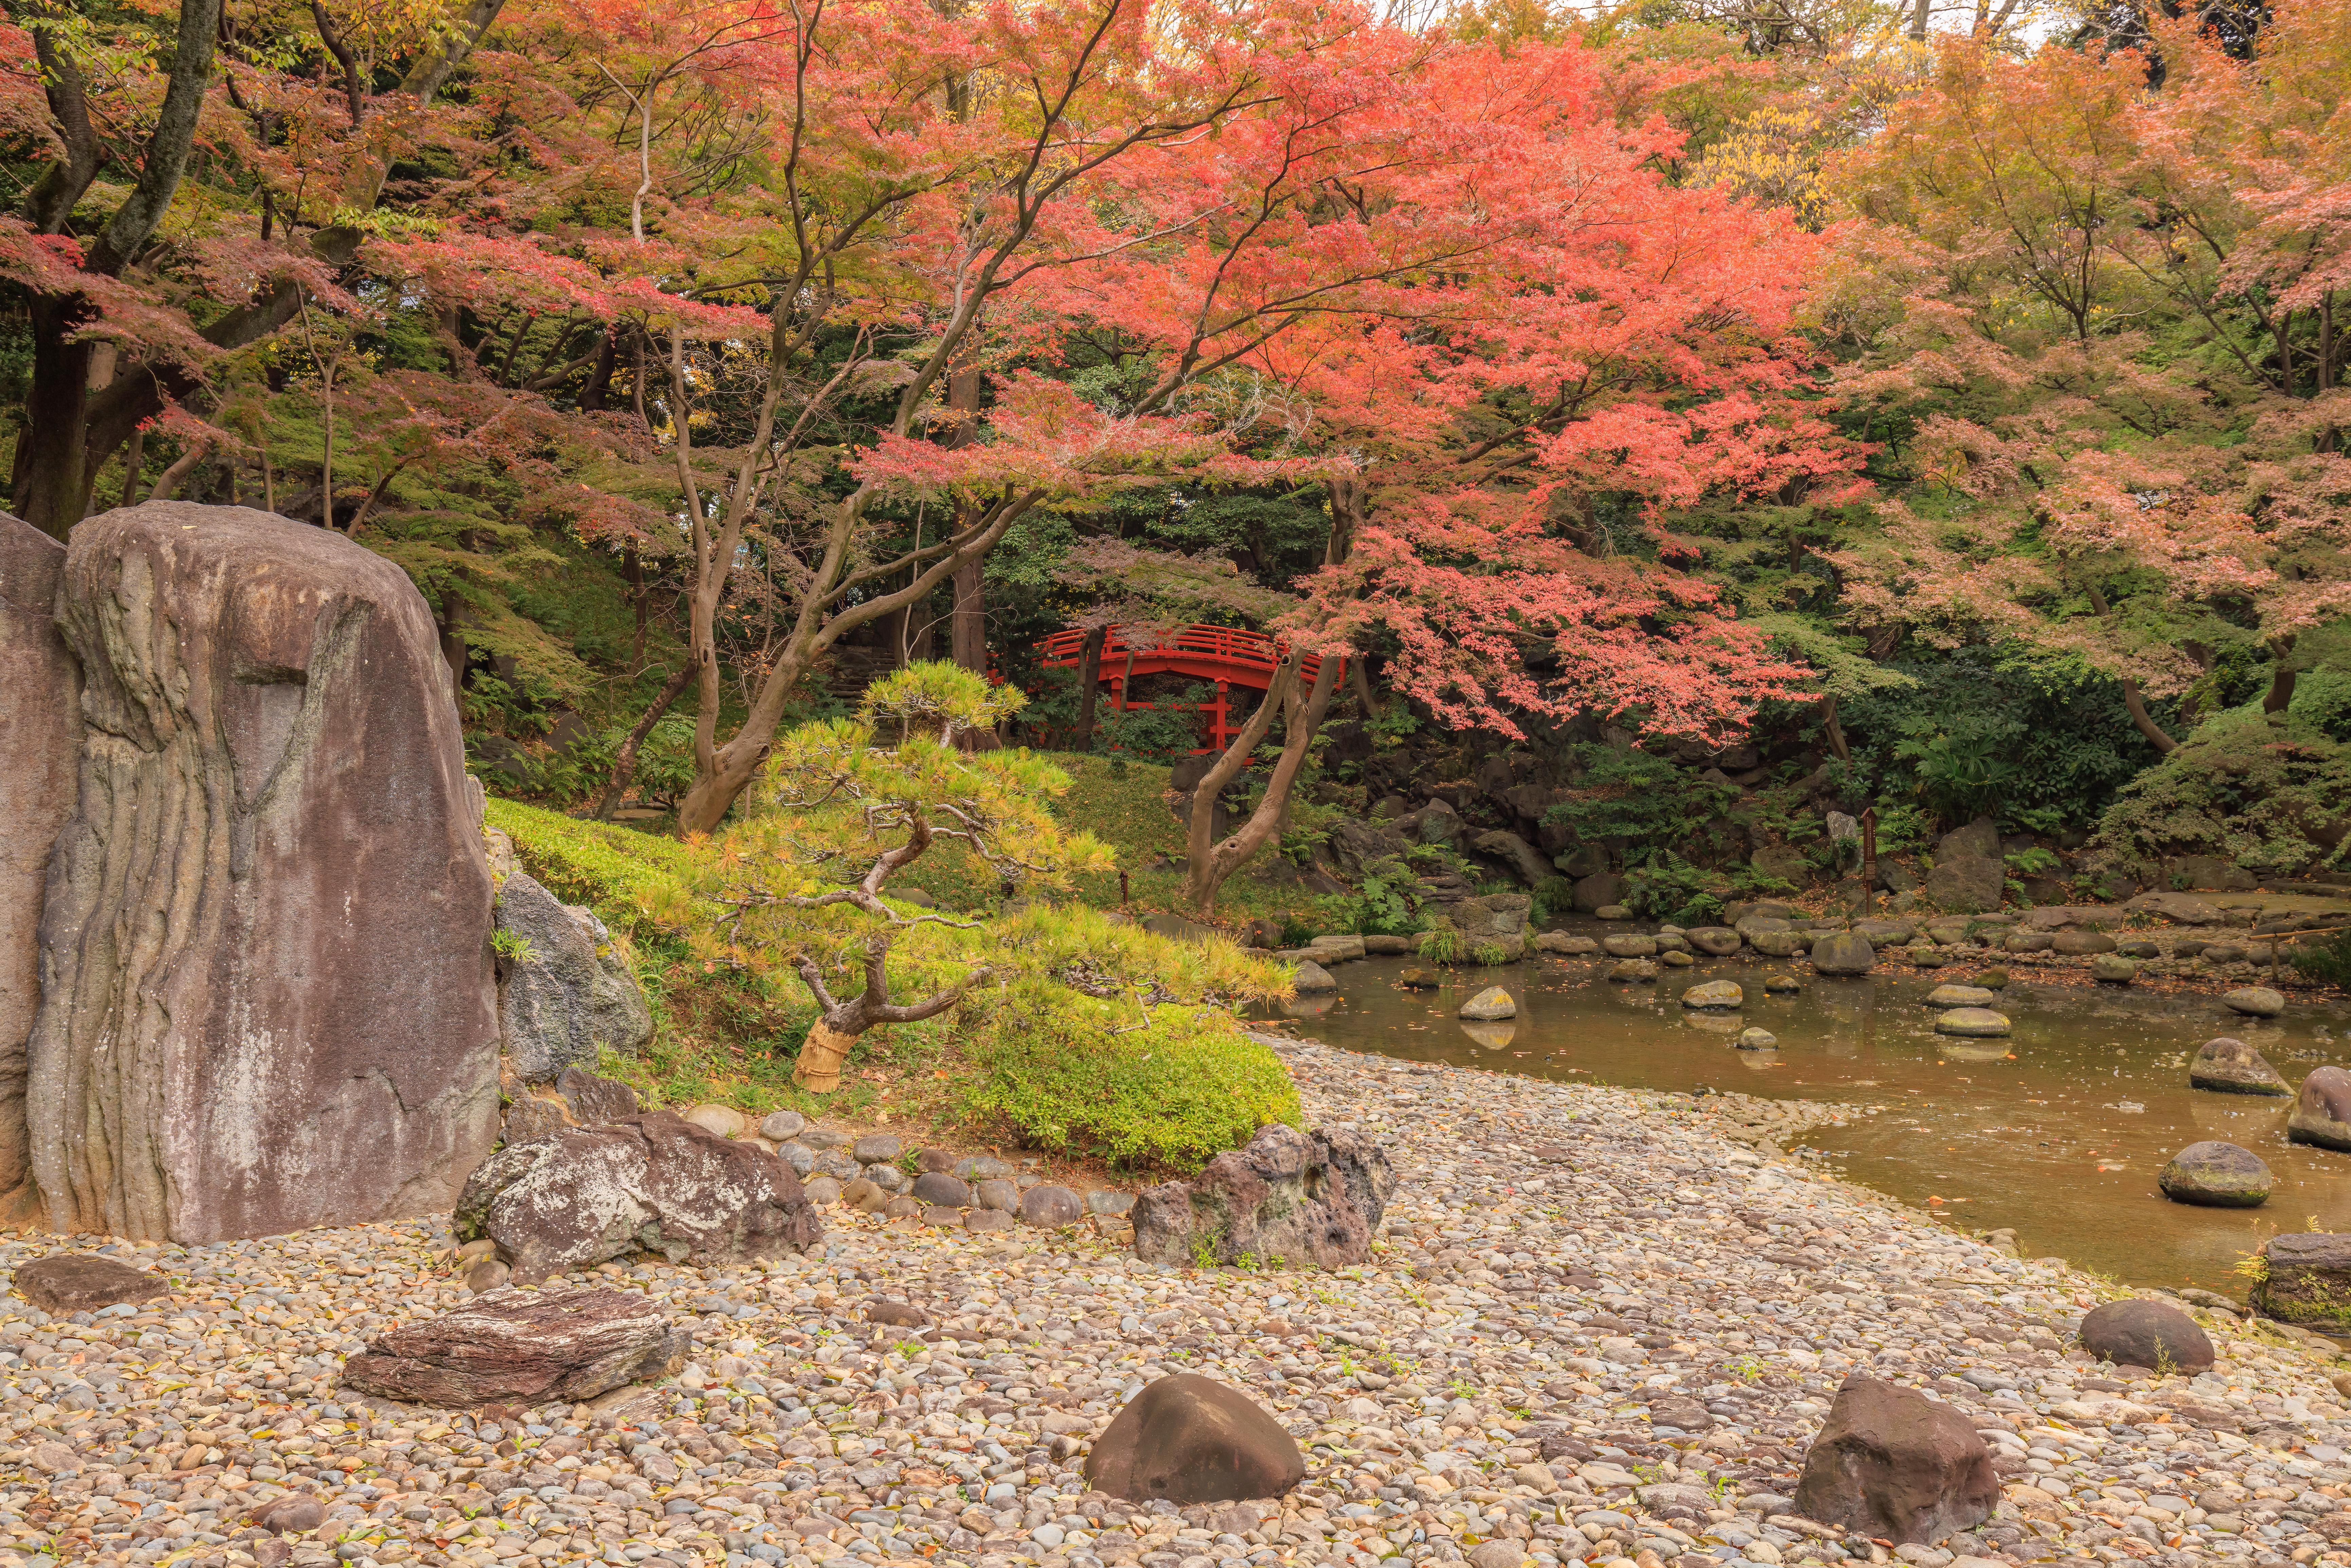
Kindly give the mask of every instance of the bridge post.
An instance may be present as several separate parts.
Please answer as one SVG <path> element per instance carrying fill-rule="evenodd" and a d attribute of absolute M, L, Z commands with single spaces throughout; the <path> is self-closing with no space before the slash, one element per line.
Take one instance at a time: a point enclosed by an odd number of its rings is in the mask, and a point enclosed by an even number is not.
<path fill-rule="evenodd" d="M 1211 751 L 1221 755 L 1229 743 L 1228 720 L 1228 700 L 1229 682 L 1220 678 L 1216 684 L 1217 695 L 1212 709 Z"/>

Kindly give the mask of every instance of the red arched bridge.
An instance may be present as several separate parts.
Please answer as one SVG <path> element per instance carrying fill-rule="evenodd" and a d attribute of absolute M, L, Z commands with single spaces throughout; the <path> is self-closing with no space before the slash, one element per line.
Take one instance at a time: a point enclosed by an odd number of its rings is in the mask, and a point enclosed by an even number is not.
<path fill-rule="evenodd" d="M 1131 628 L 1114 623 L 1108 627 L 1097 678 L 1110 686 L 1113 705 L 1120 712 L 1157 708 L 1157 704 L 1128 700 L 1129 683 L 1148 675 L 1173 674 L 1215 684 L 1215 700 L 1193 706 L 1207 718 L 1206 744 L 1196 751 L 1223 751 L 1239 731 L 1229 712 L 1228 694 L 1234 686 L 1266 691 L 1288 646 L 1259 632 L 1200 623 L 1178 629 Z M 1043 666 L 1050 668 L 1080 668 L 1088 632 L 1069 628 L 1036 644 Z M 1301 662 L 1300 680 L 1311 683 L 1320 674 L 1321 656 L 1309 653 Z"/>

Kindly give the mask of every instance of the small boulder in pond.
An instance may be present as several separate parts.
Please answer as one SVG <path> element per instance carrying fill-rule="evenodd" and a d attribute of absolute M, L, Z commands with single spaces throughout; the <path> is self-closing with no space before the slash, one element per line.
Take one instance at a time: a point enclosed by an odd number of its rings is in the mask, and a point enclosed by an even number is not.
<path fill-rule="evenodd" d="M 1947 983 L 1935 987 L 1924 999 L 1925 1005 L 1943 1010 L 1963 1008 L 1989 1008 L 1997 998 L 1995 992 L 1984 988 L 1957 983 Z"/>
<path fill-rule="evenodd" d="M 1764 979 L 1763 988 L 1766 993 L 1771 995 L 1792 995 L 1800 993 L 1802 989 L 1802 981 L 1792 975 L 1771 975 Z"/>
<path fill-rule="evenodd" d="M 100 1255 L 57 1253 L 20 1265 L 14 1273 L 14 1289 L 36 1308 L 55 1317 L 96 1312 L 110 1306 L 145 1301 L 171 1294 L 166 1279 Z"/>
<path fill-rule="evenodd" d="M 2189 1082 L 2195 1088 L 2216 1092 L 2283 1097 L 2294 1092 L 2257 1050 L 2241 1040 L 2221 1036 L 2205 1043 L 2189 1065 Z"/>
<path fill-rule="evenodd" d="M 1742 1030 L 1736 1040 L 1736 1048 L 1742 1051 L 1761 1051 L 1773 1049 L 1778 1045 L 1777 1038 L 1769 1031 L 1758 1027 L 1750 1027 Z"/>
<path fill-rule="evenodd" d="M 1604 977 L 1613 982 L 1653 982 L 1657 979 L 1658 967 L 1655 961 L 1645 959 L 1621 959 L 1612 966 Z"/>
<path fill-rule="evenodd" d="M 2250 1307 L 2258 1314 L 2333 1334 L 2351 1333 L 2351 1234 L 2286 1232 L 2270 1238 L 2262 1249 L 2263 1275 L 2251 1292 Z"/>
<path fill-rule="evenodd" d="M 2313 1071 L 2304 1080 L 2288 1123 L 2288 1141 L 2351 1153 L 2351 1071 L 2335 1066 L 2323 1066 Z"/>
<path fill-rule="evenodd" d="M 1690 946 L 1698 951 L 1710 956 L 1722 956 L 1735 955 L 1743 944 L 1743 939 L 1737 931 L 1723 927 L 1700 927 L 1688 930 L 1684 935 Z"/>
<path fill-rule="evenodd" d="M 2011 982 L 2011 977 L 2005 968 L 1994 967 L 1983 970 L 1974 977 L 1973 984 L 1980 988 L 1996 991 L 2004 990 Z"/>
<path fill-rule="evenodd" d="M 1689 987 L 1682 993 L 1681 1001 L 1684 1008 L 1699 1010 L 1735 1010 L 1743 1005 L 1743 991 L 1737 983 L 1727 980 L 1710 980 Z"/>
<path fill-rule="evenodd" d="M 1848 1533 L 1906 1544 L 1928 1545 L 1990 1519 L 2000 1499 L 2000 1483 L 1988 1446 L 1967 1416 L 1913 1390 L 1855 1375 L 1842 1387 L 1808 1453 L 1791 1511 Z"/>
<path fill-rule="evenodd" d="M 1272 1415 L 1236 1388 L 1196 1374 L 1176 1374 L 1146 1385 L 1092 1445 L 1083 1472 L 1091 1488 L 1131 1502 L 1165 1501 L 1177 1507 L 1282 1496 L 1304 1479 L 1305 1463 L 1296 1442 Z"/>
<path fill-rule="evenodd" d="M 2279 991 L 2264 987 L 2246 987 L 2227 992 L 2222 998 L 2224 1005 L 2241 1015 L 2266 1019 L 2280 1017 L 2285 1009 L 2285 998 Z"/>
<path fill-rule="evenodd" d="M 1867 938 L 1857 933 L 1849 931 L 1831 933 L 1818 937 L 1811 947 L 1811 960 L 1815 973 L 1825 976 L 1859 976 L 1867 974 L 1875 965 L 1875 950 Z"/>
<path fill-rule="evenodd" d="M 2268 1166 L 2252 1151 L 2223 1141 L 2199 1141 L 2178 1152 L 2158 1174 L 2158 1186 L 2167 1197 L 2186 1205 L 2220 1207 L 2253 1207 L 2264 1203 L 2272 1191 L 2273 1177 Z"/>
<path fill-rule="evenodd" d="M 1407 988 L 1421 989 L 1436 989 L 1442 984 L 1442 977 L 1434 972 L 1417 967 L 1408 967 L 1401 971 L 1398 982 Z"/>
<path fill-rule="evenodd" d="M 1516 1003 L 1508 991 L 1499 987 L 1489 987 L 1479 991 L 1462 1004 L 1458 1016 L 1462 1019 L 1476 1021 L 1489 1021 L 1514 1019 L 1517 1012 Z"/>
<path fill-rule="evenodd" d="M 1923 941 L 1914 944 L 1906 949 L 1910 961 L 1915 967 L 1924 968 L 1934 968 L 1942 967 L 1948 960 L 1942 950 L 1929 942 Z"/>
<path fill-rule="evenodd" d="M 1968 1007 L 1952 1009 L 1938 1016 L 1934 1026 L 1936 1032 L 1965 1038 L 2003 1038 L 2011 1033 L 2011 1021 L 2005 1015 L 1985 1008 Z"/>
<path fill-rule="evenodd" d="M 2091 1311 L 2084 1319 L 2079 1331 L 2084 1348 L 2095 1357 L 2119 1364 L 2188 1375 L 2208 1371 L 2214 1363 L 2214 1349 L 2203 1331 L 2187 1313 L 2160 1302 L 2137 1299 L 2108 1302 Z"/>
<path fill-rule="evenodd" d="M 1339 988 L 1336 981 L 1322 965 L 1311 959 L 1299 962 L 1293 979 L 1293 988 L 1299 995 L 1334 992 Z"/>
<path fill-rule="evenodd" d="M 1652 958 L 1660 951 L 1657 942 L 1653 936 L 1638 935 L 1608 936 L 1600 940 L 1604 951 L 1612 956 L 1621 958 Z"/>
<path fill-rule="evenodd" d="M 364 1394 L 444 1408 L 473 1408 L 492 1401 L 526 1405 L 581 1402 L 635 1380 L 666 1375 L 678 1370 L 693 1343 L 689 1332 L 672 1326 L 660 1302 L 634 1293 L 594 1288 L 576 1291 L 492 1291 L 464 1309 L 390 1330 L 347 1361 L 343 1384 Z"/>
<path fill-rule="evenodd" d="M 2094 982 L 2108 985 L 2127 985 L 2135 981 L 2138 973 L 2138 964 L 2132 959 L 2115 954 L 2101 954 L 2091 958 L 2089 973 Z"/>

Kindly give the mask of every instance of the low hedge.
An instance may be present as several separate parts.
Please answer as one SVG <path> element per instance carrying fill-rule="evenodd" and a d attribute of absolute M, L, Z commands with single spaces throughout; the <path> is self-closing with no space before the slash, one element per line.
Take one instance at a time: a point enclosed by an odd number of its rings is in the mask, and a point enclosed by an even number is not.
<path fill-rule="evenodd" d="M 607 925 L 640 940 L 665 935 L 652 915 L 656 892 L 678 879 L 691 877 L 697 866 L 695 851 L 681 841 L 606 823 L 586 821 L 494 797 L 487 801 L 486 823 L 508 834 L 522 869 L 564 901 L 590 906 Z"/>

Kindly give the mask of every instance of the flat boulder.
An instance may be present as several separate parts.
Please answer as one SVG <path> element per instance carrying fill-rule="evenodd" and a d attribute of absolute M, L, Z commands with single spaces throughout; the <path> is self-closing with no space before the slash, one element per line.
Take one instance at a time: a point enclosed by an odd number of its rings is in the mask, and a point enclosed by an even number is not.
<path fill-rule="evenodd" d="M 1809 940 L 1805 936 L 1791 929 L 1760 931 L 1748 938 L 1750 946 L 1760 955 L 1771 957 L 1790 957 L 1806 949 Z"/>
<path fill-rule="evenodd" d="M 1655 982 L 1658 977 L 1658 966 L 1655 961 L 1645 959 L 1622 959 L 1611 966 L 1604 977 L 1612 982 L 1627 983 Z"/>
<path fill-rule="evenodd" d="M 2224 924 L 2227 918 L 2225 912 L 2210 903 L 2182 892 L 2156 891 L 2137 894 L 2123 906 L 2126 910 L 2154 914 L 2177 924 L 2198 926 Z"/>
<path fill-rule="evenodd" d="M 491 1239 L 518 1284 L 532 1284 L 568 1270 L 602 1262 L 642 1245 L 702 1267 L 727 1266 L 785 1256 L 819 1242 L 823 1227 L 798 1177 L 784 1161 L 754 1142 L 724 1138 L 670 1112 L 653 1112 L 590 1128 L 568 1128 L 535 1140 L 504 1145 L 475 1172 L 456 1203 L 455 1223 L 461 1239 Z"/>
<path fill-rule="evenodd" d="M 2192 1206 L 2223 1207 L 2254 1207 L 2265 1202 L 2273 1188 L 2273 1177 L 2270 1168 L 2252 1151 L 2223 1141 L 2199 1141 L 2180 1150 L 2158 1173 L 2158 1187 L 2170 1200 Z"/>
<path fill-rule="evenodd" d="M 1561 956 L 1583 956 L 1600 952 L 1600 944 L 1595 938 L 1556 932 L 1544 932 L 1536 936 L 1532 942 L 1537 951 Z"/>
<path fill-rule="evenodd" d="M 1178 1507 L 1283 1496 L 1303 1481 L 1306 1465 L 1297 1444 L 1274 1416 L 1233 1386 L 1188 1372 L 1164 1377 L 1144 1387 L 1093 1443 L 1082 1473 L 1092 1489 L 1131 1502 L 1165 1501 Z"/>
<path fill-rule="evenodd" d="M 250 509 L 162 501 L 102 513 L 74 527 L 57 598 L 59 630 L 83 671 L 76 810 L 56 840 L 41 916 L 44 993 L 28 1046 L 30 1157 L 50 1228 L 200 1243 L 388 1220 L 446 1210 L 498 1134 L 497 1028 L 491 946 L 492 888 L 480 816 L 434 613 L 401 566 L 336 532 Z"/>
<path fill-rule="evenodd" d="M 1875 951 L 1869 940 L 1858 932 L 1831 932 L 1816 937 L 1811 948 L 1810 956 L 1815 973 L 1825 976 L 1859 976 L 1867 974 L 1875 965 Z"/>
<path fill-rule="evenodd" d="M 1737 931 L 1723 927 L 1698 927 L 1684 932 L 1685 938 L 1696 951 L 1713 956 L 1726 956 L 1737 954 L 1745 941 Z"/>
<path fill-rule="evenodd" d="M 2105 953 L 2092 957 L 2089 967 L 2089 974 L 2094 982 L 2108 985 L 2127 985 L 2135 981 L 2138 973 L 2138 964 L 2132 959 L 2114 953 Z"/>
<path fill-rule="evenodd" d="M 1986 1008 L 1968 1007 L 1951 1009 L 1939 1015 L 1933 1025 L 1936 1032 L 1964 1038 L 2001 1038 L 2011 1034 L 2011 1021 L 2005 1015 Z"/>
<path fill-rule="evenodd" d="M 2351 1234 L 2284 1232 L 2268 1239 L 2262 1250 L 2262 1274 L 2251 1293 L 2250 1305 L 2255 1312 L 2285 1322 L 2339 1335 L 2351 1332 Z"/>
<path fill-rule="evenodd" d="M 569 1108 L 572 1121 L 579 1125 L 598 1125 L 640 1113 L 642 1107 L 635 1091 L 625 1082 L 594 1074 L 579 1066 L 568 1067 L 559 1075 L 555 1088 Z M 797 1133 L 799 1125 L 795 1113 L 778 1113 L 762 1124 L 763 1136 L 776 1136 L 765 1129 L 775 1123 L 778 1116 L 794 1116 L 791 1131 Z"/>
<path fill-rule="evenodd" d="M 510 1289 L 494 1290 L 456 1312 L 407 1324 L 380 1336 L 344 1364 L 343 1385 L 362 1394 L 444 1408 L 470 1408 L 495 1402 L 528 1406 L 582 1402 L 632 1382 L 667 1375 L 680 1369 L 692 1344 L 690 1332 L 673 1326 L 660 1304 L 645 1296 L 612 1290 L 525 1291 Z"/>
<path fill-rule="evenodd" d="M 651 1004 L 600 919 L 585 906 L 565 905 L 527 873 L 517 871 L 507 875 L 496 896 L 496 927 L 506 938 L 498 962 L 498 1017 L 502 1047 L 517 1073 L 527 1082 L 551 1082 L 570 1067 L 593 1068 L 605 1050 L 625 1056 L 637 1054 L 653 1035 Z"/>
<path fill-rule="evenodd" d="M 1792 1512 L 1846 1532 L 1906 1544 L 1928 1545 L 1991 1518 L 2001 1495 L 1990 1448 L 1969 1418 L 1952 1407 L 1894 1385 L 1855 1375 L 1842 1387 L 1805 1458 Z"/>
<path fill-rule="evenodd" d="M 1681 994 L 1681 1003 L 1685 1008 L 1698 1010 L 1736 1010 L 1743 1005 L 1743 991 L 1737 983 L 1727 980 L 1710 980 L 1689 987 Z"/>
<path fill-rule="evenodd" d="M 2013 930 L 2002 934 L 2000 946 L 2006 951 L 2021 953 L 2037 953 L 2053 951 L 2057 938 L 2051 933 L 2029 930 Z"/>
<path fill-rule="evenodd" d="M 1336 992 L 1339 988 L 1336 981 L 1320 963 L 1309 958 L 1299 961 L 1293 978 L 1293 990 L 1300 995 Z"/>
<path fill-rule="evenodd" d="M 2351 1070 L 2324 1065 L 2306 1075 L 2288 1121 L 2288 1141 L 2351 1153 Z"/>
<path fill-rule="evenodd" d="M 1997 998 L 1997 993 L 1985 988 L 1955 983 L 1946 983 L 1935 987 L 1923 999 L 1925 1005 L 1941 1009 L 1963 1008 L 1988 1008 Z"/>
<path fill-rule="evenodd" d="M 2285 998 L 2279 991 L 2264 987 L 2245 987 L 2227 992 L 2222 998 L 2223 1004 L 2231 1010 L 2244 1016 L 2264 1019 L 2281 1017 L 2286 1007 Z"/>
<path fill-rule="evenodd" d="M 2294 1093 L 2294 1090 L 2255 1048 L 2233 1037 L 2219 1037 L 2205 1043 L 2189 1064 L 2190 1087 L 2215 1092 L 2283 1097 Z"/>
<path fill-rule="evenodd" d="M 2214 1364 L 2215 1351 L 2204 1331 L 2186 1312 L 2164 1303 L 2141 1298 L 2104 1303 L 2085 1315 L 2078 1333 L 2085 1348 L 2093 1356 L 2119 1364 L 2191 1375 L 2208 1370 Z"/>
<path fill-rule="evenodd" d="M 1608 936 L 1601 939 L 1601 949 L 1612 956 L 1619 958 L 1646 958 L 1656 956 L 1660 949 L 1656 941 L 1653 936 L 1635 934 Z"/>
<path fill-rule="evenodd" d="M 54 606 L 68 557 L 64 545 L 13 516 L 0 512 L 0 1201 L 22 1188 L 28 1200 L 31 1172 L 26 1124 L 27 1042 L 39 1000 L 39 927 L 48 862 L 57 835 L 75 810 L 80 741 L 79 670 L 54 621 Z"/>
<path fill-rule="evenodd" d="M 1514 1019 L 1517 1012 L 1517 1005 L 1508 991 L 1500 987 L 1487 987 L 1462 1003 L 1458 1014 L 1460 1019 L 1476 1021 L 1488 1021 Z"/>
<path fill-rule="evenodd" d="M 1245 1147 L 1217 1155 L 1190 1181 L 1176 1180 L 1143 1189 L 1131 1211 L 1136 1256 L 1153 1263 L 1193 1262 L 1203 1255 L 1225 1265 L 1249 1259 L 1259 1266 L 1344 1268 L 1365 1260 L 1396 1178 L 1384 1148 L 1350 1124 L 1341 1124 L 1306 1133 L 1278 1124 L 1261 1129 Z"/>
<path fill-rule="evenodd" d="M 36 1308 L 55 1317 L 98 1311 L 111 1306 L 170 1297 L 169 1282 L 162 1277 L 100 1255 L 57 1253 L 19 1265 L 14 1272 L 14 1289 Z"/>
<path fill-rule="evenodd" d="M 2059 930 L 2053 935 L 2053 950 L 2063 956 L 2087 956 L 2115 953 L 2117 946 L 2116 939 L 2101 933 L 2073 930 Z"/>

